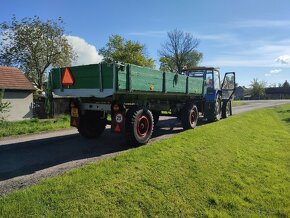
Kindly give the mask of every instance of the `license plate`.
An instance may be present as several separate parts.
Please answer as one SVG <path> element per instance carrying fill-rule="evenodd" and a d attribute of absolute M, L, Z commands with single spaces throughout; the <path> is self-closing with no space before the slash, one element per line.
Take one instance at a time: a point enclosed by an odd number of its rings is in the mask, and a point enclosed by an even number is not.
<path fill-rule="evenodd" d="M 78 108 L 71 108 L 71 116 L 74 117 L 79 117 L 78 110 Z"/>

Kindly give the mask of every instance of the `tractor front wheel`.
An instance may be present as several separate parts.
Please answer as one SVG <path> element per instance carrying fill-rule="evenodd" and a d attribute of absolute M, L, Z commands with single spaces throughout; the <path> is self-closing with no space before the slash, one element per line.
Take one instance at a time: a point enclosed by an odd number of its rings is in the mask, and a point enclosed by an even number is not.
<path fill-rule="evenodd" d="M 222 111 L 222 118 L 227 118 L 232 115 L 232 107 L 230 99 L 229 101 L 225 101 L 223 102 Z"/>

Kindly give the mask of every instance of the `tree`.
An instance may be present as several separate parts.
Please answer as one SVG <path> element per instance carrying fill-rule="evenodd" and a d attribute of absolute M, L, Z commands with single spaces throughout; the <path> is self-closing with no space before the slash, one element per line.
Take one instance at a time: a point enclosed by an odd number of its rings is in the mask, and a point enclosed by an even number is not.
<path fill-rule="evenodd" d="M 290 86 L 289 82 L 286 80 L 285 81 L 282 86 L 284 88 L 289 88 Z"/>
<path fill-rule="evenodd" d="M 175 72 L 176 70 L 176 66 L 174 60 L 168 57 L 162 56 L 164 57 L 160 57 L 159 62 L 160 62 L 160 66 L 159 70 L 162 71 L 166 71 Z"/>
<path fill-rule="evenodd" d="M 3 114 L 9 112 L 9 110 L 11 107 L 11 103 L 7 101 L 3 102 L 4 93 L 4 89 L 0 89 L 0 121 L 3 121 L 4 119 L 4 118 Z"/>
<path fill-rule="evenodd" d="M 260 96 L 264 96 L 265 95 L 265 91 L 266 83 L 264 81 L 260 81 L 256 78 L 255 78 L 251 81 L 250 88 L 251 86 L 250 93 L 253 97 L 259 97 L 260 99 Z"/>
<path fill-rule="evenodd" d="M 0 24 L 2 40 L 0 43 L 1 50 L 0 51 L 0 64 L 3 65 L 16 67 L 22 70 L 26 75 L 39 89 L 43 90 L 43 83 L 45 79 L 45 75 L 51 67 L 56 67 L 69 66 L 74 57 L 75 57 L 72 49 L 64 35 L 63 19 L 59 18 L 54 20 L 41 21 L 39 17 L 25 18 L 19 21 L 13 16 L 11 23 L 5 22 Z"/>
<path fill-rule="evenodd" d="M 155 67 L 154 60 L 150 58 L 147 57 L 145 49 L 145 45 L 129 40 L 124 39 L 124 38 L 119 35 L 111 35 L 108 42 L 104 47 L 100 49 L 99 53 L 104 56 L 104 60 L 107 61 L 117 61 L 122 62 L 139 65 L 140 66 L 144 66 L 153 68 Z"/>
<path fill-rule="evenodd" d="M 193 37 L 193 35 L 189 33 L 185 33 L 182 31 L 176 29 L 167 33 L 168 39 L 162 46 L 161 50 L 159 50 L 160 60 L 159 58 L 160 64 L 160 70 L 165 71 L 171 71 L 181 73 L 183 67 L 191 68 L 198 65 L 202 58 L 202 53 L 195 51 L 199 44 L 199 40 Z"/>

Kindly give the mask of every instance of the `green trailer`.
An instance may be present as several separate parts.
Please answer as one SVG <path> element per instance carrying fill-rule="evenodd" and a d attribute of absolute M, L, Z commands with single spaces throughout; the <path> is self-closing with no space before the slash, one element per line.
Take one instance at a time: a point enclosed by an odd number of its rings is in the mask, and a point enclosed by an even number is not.
<path fill-rule="evenodd" d="M 111 114 L 111 128 L 112 132 L 123 133 L 132 145 L 146 144 L 150 138 L 161 114 L 161 111 L 170 111 L 172 115 L 180 118 L 182 125 L 184 129 L 190 129 L 195 127 L 200 115 L 211 121 L 231 115 L 231 99 L 234 91 L 235 77 L 235 73 L 227 73 L 222 84 L 225 87 L 221 89 L 220 76 L 218 69 L 210 67 L 202 67 L 186 70 L 181 74 L 160 71 L 130 64 L 101 62 L 103 63 L 87 65 L 52 69 L 49 78 L 49 86 L 53 97 L 65 97 L 71 99 L 70 109 L 71 111 L 71 125 L 77 127 L 81 135 L 90 138 L 94 138 L 100 136 L 108 123 L 106 115 Z"/>

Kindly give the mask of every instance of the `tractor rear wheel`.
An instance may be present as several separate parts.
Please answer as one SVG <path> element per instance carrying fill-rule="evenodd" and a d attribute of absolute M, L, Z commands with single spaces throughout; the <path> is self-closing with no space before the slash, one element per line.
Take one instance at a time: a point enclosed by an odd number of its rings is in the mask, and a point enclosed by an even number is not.
<path fill-rule="evenodd" d="M 188 104 L 186 105 L 185 105 L 181 112 L 180 116 L 183 129 L 185 130 L 192 129 L 196 127 L 199 115 L 198 110 L 196 106 L 197 105 L 192 104 Z"/>
<path fill-rule="evenodd" d="M 152 135 L 154 126 L 153 116 L 151 111 L 145 108 L 138 107 L 134 107 L 129 109 L 126 115 L 126 133 L 127 139 L 130 144 L 130 145 L 137 146 L 147 144 Z"/>
<path fill-rule="evenodd" d="M 209 122 L 219 121 L 221 119 L 222 115 L 222 102 L 221 97 L 222 96 L 218 95 L 214 104 L 214 114 L 209 118 L 208 119 Z"/>

